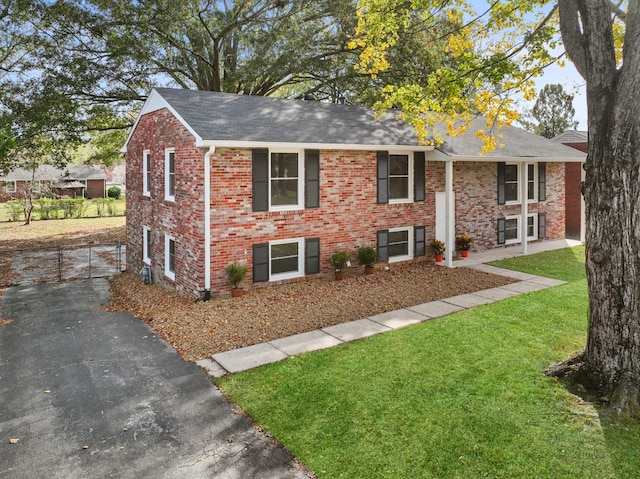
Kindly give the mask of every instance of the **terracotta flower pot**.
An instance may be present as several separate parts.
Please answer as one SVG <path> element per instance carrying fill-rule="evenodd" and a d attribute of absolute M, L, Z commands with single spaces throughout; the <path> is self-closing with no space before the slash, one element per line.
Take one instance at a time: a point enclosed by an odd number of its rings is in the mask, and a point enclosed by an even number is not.
<path fill-rule="evenodd" d="M 232 289 L 231 294 L 232 292 L 232 297 L 242 297 L 244 292 L 244 290 L 239 288 L 235 289 Z"/>
<path fill-rule="evenodd" d="M 345 276 L 346 275 L 342 272 L 335 272 L 335 279 L 338 280 L 344 280 Z"/>
<path fill-rule="evenodd" d="M 461 250 L 461 255 L 463 258 L 467 258 L 468 256 L 469 251 L 467 250 Z"/>
<path fill-rule="evenodd" d="M 365 266 L 365 274 L 369 275 L 374 273 L 375 272 L 375 268 L 371 266 Z"/>
<path fill-rule="evenodd" d="M 443 257 L 442 254 L 436 254 L 435 257 L 435 261 L 437 262 L 441 262 L 443 261 Z"/>

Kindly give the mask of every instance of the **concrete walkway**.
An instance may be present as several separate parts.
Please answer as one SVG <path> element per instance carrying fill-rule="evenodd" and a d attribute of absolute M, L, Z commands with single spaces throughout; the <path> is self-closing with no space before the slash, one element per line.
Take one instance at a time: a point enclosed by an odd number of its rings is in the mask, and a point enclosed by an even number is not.
<path fill-rule="evenodd" d="M 201 360 L 196 363 L 207 370 L 209 375 L 217 377 L 250 369 L 282 360 L 288 357 L 331 347 L 348 342 L 393 330 L 467 309 L 491 303 L 519 295 L 564 284 L 562 281 L 495 267 L 484 263 L 522 255 L 520 245 L 472 254 L 468 258 L 454 262 L 454 266 L 466 267 L 493 274 L 509 277 L 519 281 L 504 286 L 452 297 L 381 314 L 255 345 L 212 355 L 210 359 Z M 528 254 L 532 254 L 580 245 L 580 241 L 568 240 L 560 240 L 537 243 L 529 245 Z"/>

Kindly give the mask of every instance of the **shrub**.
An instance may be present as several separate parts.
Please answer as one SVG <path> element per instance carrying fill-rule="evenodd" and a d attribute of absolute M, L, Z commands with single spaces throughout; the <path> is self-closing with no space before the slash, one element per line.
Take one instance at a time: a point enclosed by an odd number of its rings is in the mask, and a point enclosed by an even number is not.
<path fill-rule="evenodd" d="M 370 246 L 363 246 L 358 249 L 357 256 L 359 264 L 363 266 L 369 267 L 373 267 L 379 258 L 379 254 L 377 250 Z"/>
<path fill-rule="evenodd" d="M 238 288 L 239 284 L 243 281 L 248 270 L 247 266 L 239 264 L 234 262 L 226 267 L 226 272 L 229 283 L 236 289 Z"/>
<path fill-rule="evenodd" d="M 345 250 L 340 250 L 331 255 L 330 260 L 331 266 L 337 271 L 342 271 L 346 267 L 350 260 L 350 253 Z"/>
<path fill-rule="evenodd" d="M 116 200 L 120 199 L 121 195 L 121 188 L 117 186 L 112 186 L 108 188 L 107 192 L 107 196 Z"/>

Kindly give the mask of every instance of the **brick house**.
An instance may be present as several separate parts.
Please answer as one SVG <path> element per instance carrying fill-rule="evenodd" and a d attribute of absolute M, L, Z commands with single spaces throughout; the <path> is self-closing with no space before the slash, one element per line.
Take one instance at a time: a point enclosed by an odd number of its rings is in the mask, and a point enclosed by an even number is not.
<path fill-rule="evenodd" d="M 208 92 L 157 88 L 151 92 L 136 121 L 125 144 L 127 168 L 127 268 L 139 272 L 145 264 L 151 269 L 152 281 L 196 298 L 229 292 L 225 274 L 226 265 L 237 261 L 249 267 L 245 288 L 298 280 L 330 273 L 329 256 L 342 248 L 354 253 L 360 245 L 376 246 L 383 262 L 412 261 L 431 256 L 430 241 L 436 237 L 447 242 L 446 264 L 453 262 L 455 235 L 466 233 L 473 237 L 472 252 L 518 243 L 525 249 L 529 241 L 564 238 L 564 162 L 582 161 L 583 153 L 517 128 L 503 128 L 502 148 L 481 157 L 481 142 L 472 135 L 450 138 L 438 148 L 418 144 L 413 129 L 389 114 L 376 120 L 370 110 L 362 107 Z"/>
<path fill-rule="evenodd" d="M 583 178 L 583 171 L 582 164 L 578 163 L 566 163 L 565 172 L 565 182 L 566 200 L 565 204 L 566 228 L 566 235 L 579 236 L 584 242 L 584 225 L 582 221 L 584 218 L 583 203 L 582 196 L 579 185 Z M 588 132 L 584 131 L 568 130 L 553 138 L 553 140 L 576 149 L 584 153 L 588 152 Z"/>
<path fill-rule="evenodd" d="M 21 198 L 21 192 L 24 192 L 28 185 L 33 182 L 40 185 L 46 186 L 48 190 L 59 196 L 97 198 L 106 197 L 106 174 L 102 168 L 88 165 L 69 165 L 64 168 L 59 168 L 49 165 L 40 165 L 33 171 L 17 168 L 11 171 L 5 176 L 0 176 L 0 202 Z"/>

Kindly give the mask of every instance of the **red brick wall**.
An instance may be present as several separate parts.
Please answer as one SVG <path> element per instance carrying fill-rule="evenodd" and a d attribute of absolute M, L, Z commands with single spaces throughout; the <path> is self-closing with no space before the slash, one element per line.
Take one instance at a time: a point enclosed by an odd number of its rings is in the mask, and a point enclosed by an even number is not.
<path fill-rule="evenodd" d="M 87 197 L 91 199 L 92 198 L 99 198 L 106 197 L 106 180 L 87 180 Z"/>
<path fill-rule="evenodd" d="M 566 231 L 568 235 L 580 235 L 581 229 L 581 193 L 579 187 L 581 180 L 582 164 L 578 163 L 566 163 L 565 179 L 566 197 L 565 214 L 566 212 Z M 563 143 L 567 145 L 585 153 L 588 151 L 588 142 L 582 143 Z"/>
<path fill-rule="evenodd" d="M 454 165 L 454 190 L 456 194 L 456 234 L 468 234 L 472 236 L 472 251 L 478 251 L 505 246 L 497 244 L 497 218 L 521 214 L 521 205 L 499 205 L 497 199 L 497 163 L 477 162 L 459 162 Z M 546 213 L 547 221 L 547 230 L 546 239 L 559 239 L 565 237 L 564 220 L 564 163 L 546 163 L 546 201 L 529 203 L 528 208 L 529 213 Z"/>
<path fill-rule="evenodd" d="M 194 137 L 166 109 L 148 114 L 141 118 L 127 147 L 127 269 L 137 272 L 142 268 L 143 226 L 151 227 L 152 269 L 153 282 L 168 286 L 188 295 L 197 295 L 204 288 L 203 277 L 204 254 L 202 233 L 203 227 L 203 152 L 194 146 Z M 165 148 L 175 148 L 176 197 L 175 202 L 165 201 L 164 178 Z M 172 281 L 164 275 L 164 260 L 165 232 L 176 239 L 176 280 Z M 151 197 L 142 196 L 143 168 L 142 160 L 144 150 L 151 150 Z"/>
<path fill-rule="evenodd" d="M 251 284 L 252 245 L 280 239 L 320 237 L 321 274 L 330 273 L 329 256 L 338 249 L 346 249 L 352 252 L 354 266 L 356 249 L 361 245 L 376 245 L 376 230 L 407 226 L 425 226 L 426 245 L 435 236 L 435 191 L 444 191 L 444 163 L 427 161 L 426 201 L 406 204 L 376 204 L 376 152 L 320 150 L 320 207 L 291 212 L 252 212 L 251 149 L 217 148 L 211 159 L 211 293 L 216 294 L 229 292 L 224 268 L 233 261 L 244 262 L 249 266 L 245 287 L 265 286 L 273 283 Z M 195 148 L 193 137 L 166 110 L 149 113 L 140 119 L 127 151 L 127 253 L 128 269 L 138 272 L 142 266 L 143 226 L 152 227 L 152 272 L 154 281 L 192 296 L 202 296 L 204 287 L 203 188 L 203 158 L 206 151 Z M 456 234 L 469 233 L 473 238 L 473 249 L 477 251 L 496 246 L 498 216 L 519 213 L 519 207 L 497 206 L 497 168 L 495 163 L 475 162 L 455 164 L 456 213 L 457 219 Z M 547 212 L 547 237 L 564 237 L 564 164 L 547 164 L 547 202 L 529 205 L 531 211 Z M 176 203 L 164 202 L 164 151 L 165 147 L 176 147 Z M 176 282 L 164 277 L 164 235 L 166 231 L 176 238 Z M 142 196 L 142 156 L 145 149 L 150 150 L 152 163 L 151 198 Z"/>

